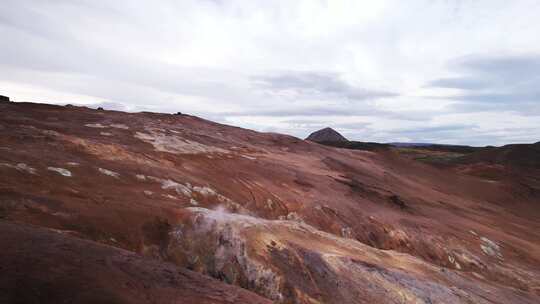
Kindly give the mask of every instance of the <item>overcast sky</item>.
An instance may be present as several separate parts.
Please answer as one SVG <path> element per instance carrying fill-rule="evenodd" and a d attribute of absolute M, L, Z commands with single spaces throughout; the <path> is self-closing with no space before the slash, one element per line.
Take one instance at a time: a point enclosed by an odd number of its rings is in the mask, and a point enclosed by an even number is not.
<path fill-rule="evenodd" d="M 21 101 L 102 105 L 106 108 L 132 111 L 185 112 L 220 122 L 263 131 L 286 133 L 302 137 L 319 128 L 331 126 L 352 140 L 387 142 L 427 142 L 481 145 L 540 141 L 540 0 L 414 1 L 344 1 L 198 0 L 194 1 L 74 0 L 3 0 L 0 12 L 0 94 Z"/>

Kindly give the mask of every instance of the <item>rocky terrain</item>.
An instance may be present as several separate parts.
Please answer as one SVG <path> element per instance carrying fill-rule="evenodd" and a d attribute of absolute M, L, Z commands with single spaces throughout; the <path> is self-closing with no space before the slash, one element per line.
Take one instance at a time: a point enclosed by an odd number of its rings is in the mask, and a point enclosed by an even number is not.
<path fill-rule="evenodd" d="M 536 183 L 540 175 L 532 169 L 520 177 L 520 167 L 509 161 L 490 162 L 483 156 L 444 167 L 418 161 L 395 149 L 355 150 L 330 147 L 284 135 L 256 132 L 211 122 L 194 116 L 151 113 L 126 113 L 69 106 L 0 102 L 0 272 L 0 302 L 29 303 L 147 303 L 536 303 L 540 302 L 540 197 Z M 499 178 L 475 173 L 494 165 Z"/>

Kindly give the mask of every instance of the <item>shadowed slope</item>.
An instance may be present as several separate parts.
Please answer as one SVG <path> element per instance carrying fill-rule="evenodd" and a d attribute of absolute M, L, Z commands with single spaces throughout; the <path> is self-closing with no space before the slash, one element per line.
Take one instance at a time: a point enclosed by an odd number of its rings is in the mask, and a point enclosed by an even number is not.
<path fill-rule="evenodd" d="M 0 243 L 3 247 L 0 251 L 0 303 L 168 303 L 184 303 L 188 304 L 209 303 L 272 303 L 255 294 L 175 266 L 169 263 L 165 263 L 141 257 L 133 253 L 112 247 L 74 238 L 59 231 L 54 231 L 0 221 Z"/>

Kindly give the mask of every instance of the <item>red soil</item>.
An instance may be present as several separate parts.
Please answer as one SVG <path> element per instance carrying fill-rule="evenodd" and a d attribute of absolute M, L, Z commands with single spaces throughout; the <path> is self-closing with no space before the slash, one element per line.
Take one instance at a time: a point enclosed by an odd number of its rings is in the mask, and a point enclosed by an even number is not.
<path fill-rule="evenodd" d="M 457 303 L 538 303 L 540 293 L 540 196 L 512 177 L 496 180 L 463 174 L 452 168 L 437 168 L 408 159 L 391 150 L 371 152 L 333 148 L 279 134 L 261 133 L 214 123 L 193 116 L 92 110 L 86 108 L 2 102 L 0 108 L 0 218 L 13 223 L 25 223 L 61 231 L 62 241 L 79 244 L 71 259 L 80 254 L 86 267 L 91 267 L 94 253 L 86 255 L 84 248 L 107 248 L 107 252 L 96 250 L 96 259 L 116 251 L 107 245 L 134 252 L 133 259 L 148 261 L 138 256 L 156 259 L 155 264 L 172 262 L 254 291 L 265 297 L 287 303 L 331 303 L 333 298 L 342 303 L 411 303 L 415 301 Z M 227 229 L 217 230 L 205 226 L 204 214 L 198 221 L 195 206 L 203 210 L 221 208 L 228 214 L 240 214 L 269 222 L 249 228 L 235 217 L 223 216 Z M 2 267 L 9 266 L 16 251 L 38 259 L 40 252 L 24 246 L 2 258 Z M 68 262 L 64 254 L 50 249 L 48 263 L 61 266 Z M 132 302 L 132 297 L 110 280 L 110 293 L 121 295 L 122 302 Z M 26 238 L 42 234 L 36 230 L 6 224 Z M 71 288 L 80 289 L 89 278 L 83 271 Z M 232 258 L 238 244 L 242 244 L 244 260 Z M 94 275 L 107 282 L 107 271 L 96 268 Z M 199 287 L 202 291 L 215 281 L 206 280 Z M 298 230 L 287 223 L 303 222 Z M 385 297 L 384 288 L 395 293 Z M 327 268 L 317 269 L 322 260 Z M 65 287 L 50 285 L 55 291 Z M 0 245 L 9 241 L 3 236 Z M 226 232 L 234 228 L 241 233 Z M 162 296 L 156 288 L 155 297 Z"/>

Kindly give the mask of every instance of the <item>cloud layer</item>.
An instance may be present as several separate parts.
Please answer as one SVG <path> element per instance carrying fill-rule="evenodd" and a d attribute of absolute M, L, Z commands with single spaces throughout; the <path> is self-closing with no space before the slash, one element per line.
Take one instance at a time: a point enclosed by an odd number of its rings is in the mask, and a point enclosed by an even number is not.
<path fill-rule="evenodd" d="M 540 54 L 513 54 L 515 55 L 481 56 L 468 56 L 454 61 L 450 68 L 457 71 L 460 76 L 449 78 L 436 79 L 430 83 L 430 87 L 456 89 L 461 92 L 445 97 L 457 101 L 452 108 L 466 112 L 475 111 L 511 111 L 526 115 L 540 115 Z"/>
<path fill-rule="evenodd" d="M 504 1 L 499 0 L 469 1 L 309 1 L 187 1 L 164 0 L 151 3 L 124 0 L 110 1 L 89 0 L 63 1 L 4 0 L 0 16 L 0 94 L 10 96 L 14 99 L 58 103 L 84 103 L 131 111 L 186 112 L 223 122 L 261 130 L 287 133 L 302 137 L 320 127 L 329 126 L 336 128 L 352 139 L 371 141 L 423 141 L 480 145 L 538 141 L 540 126 L 540 42 L 538 38 L 540 3 L 534 0 Z"/>

